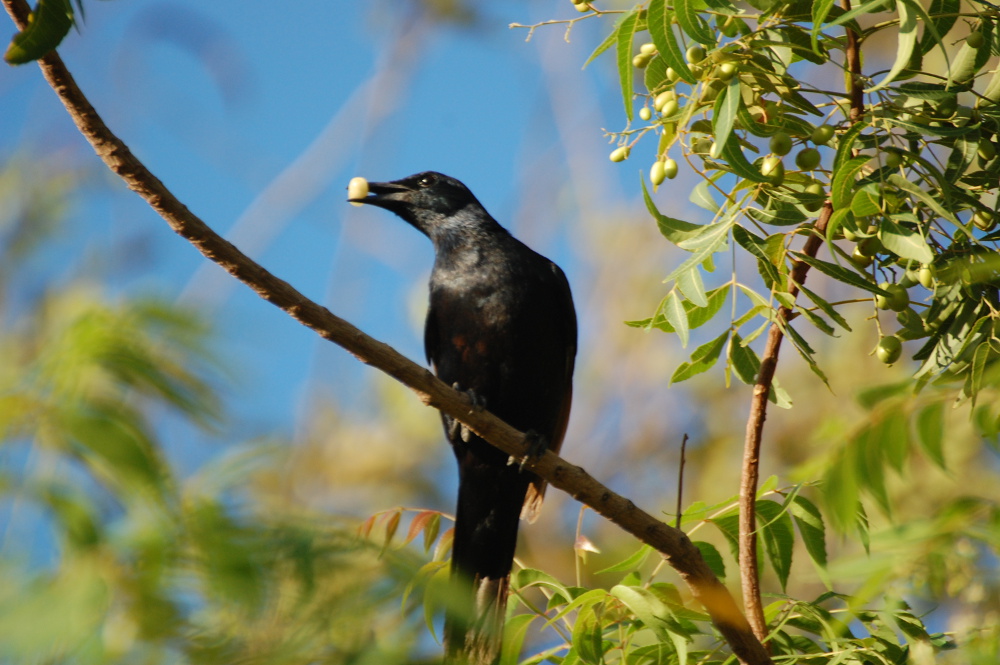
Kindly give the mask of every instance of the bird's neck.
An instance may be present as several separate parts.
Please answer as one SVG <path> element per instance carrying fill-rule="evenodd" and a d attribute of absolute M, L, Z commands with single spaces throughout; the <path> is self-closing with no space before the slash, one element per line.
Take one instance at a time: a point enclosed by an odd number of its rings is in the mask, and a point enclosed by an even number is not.
<path fill-rule="evenodd" d="M 509 232 L 492 219 L 493 218 L 477 219 L 475 224 L 463 223 L 437 226 L 429 235 L 433 243 L 438 262 L 449 264 L 466 264 L 473 265 L 481 261 L 485 256 L 503 254 L 514 239 Z"/>

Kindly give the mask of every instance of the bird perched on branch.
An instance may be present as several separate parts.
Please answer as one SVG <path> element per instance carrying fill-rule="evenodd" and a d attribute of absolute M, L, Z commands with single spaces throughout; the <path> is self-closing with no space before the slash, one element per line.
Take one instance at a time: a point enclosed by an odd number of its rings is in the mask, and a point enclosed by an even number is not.
<path fill-rule="evenodd" d="M 576 317 L 569 285 L 560 268 L 519 241 L 492 218 L 466 186 L 454 178 L 430 171 L 391 182 L 351 184 L 351 202 L 375 205 L 395 213 L 431 239 L 435 252 L 425 333 L 425 352 L 436 374 L 445 382 L 468 393 L 473 403 L 488 410 L 536 441 L 538 450 L 559 450 L 568 422 L 577 339 Z M 460 477 L 452 558 L 453 575 L 472 584 L 474 598 L 466 617 L 452 611 L 446 615 L 444 637 L 447 662 L 489 664 L 499 659 L 508 583 L 515 550 L 519 516 L 533 522 L 540 509 L 546 484 L 540 478 L 509 463 L 508 456 L 442 413 L 444 426 L 458 463 Z"/>

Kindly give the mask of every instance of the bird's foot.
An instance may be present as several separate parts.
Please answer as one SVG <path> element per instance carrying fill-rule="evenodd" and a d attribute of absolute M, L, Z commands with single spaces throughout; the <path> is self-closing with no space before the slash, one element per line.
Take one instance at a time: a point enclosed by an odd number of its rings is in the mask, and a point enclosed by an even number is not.
<path fill-rule="evenodd" d="M 524 443 L 526 447 L 526 454 L 518 460 L 513 455 L 508 459 L 508 465 L 518 464 L 519 470 L 523 471 L 524 467 L 529 460 L 536 460 L 542 456 L 549 448 L 549 440 L 534 430 L 527 430 L 524 436 Z"/>
<path fill-rule="evenodd" d="M 452 417 L 449 424 L 448 433 L 449 438 L 452 439 L 459 435 L 463 442 L 468 443 L 472 435 L 471 430 L 465 425 Z M 458 382 L 454 382 L 452 386 L 454 389 L 467 395 L 473 409 L 477 411 L 482 410 L 485 406 L 485 399 L 479 395 L 472 389 L 467 390 L 463 390 Z"/>

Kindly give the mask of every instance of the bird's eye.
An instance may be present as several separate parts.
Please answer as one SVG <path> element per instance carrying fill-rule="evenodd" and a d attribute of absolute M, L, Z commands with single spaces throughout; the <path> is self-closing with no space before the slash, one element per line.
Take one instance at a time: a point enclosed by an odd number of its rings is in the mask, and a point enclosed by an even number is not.
<path fill-rule="evenodd" d="M 436 183 L 437 179 L 434 175 L 425 175 L 418 180 L 418 185 L 424 188 L 429 187 Z"/>

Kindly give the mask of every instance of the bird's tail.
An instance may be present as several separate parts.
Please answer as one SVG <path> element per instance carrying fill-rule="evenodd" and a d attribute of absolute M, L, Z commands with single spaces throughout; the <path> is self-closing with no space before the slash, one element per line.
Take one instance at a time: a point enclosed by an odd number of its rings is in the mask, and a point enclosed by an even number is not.
<path fill-rule="evenodd" d="M 461 585 L 471 585 L 472 603 L 461 603 L 446 614 L 444 630 L 445 662 L 449 665 L 492 665 L 499 660 L 510 572 L 513 561 L 519 520 L 527 486 L 527 477 L 515 466 L 498 468 L 464 468 L 460 482 L 452 558 L 453 575 Z"/>

